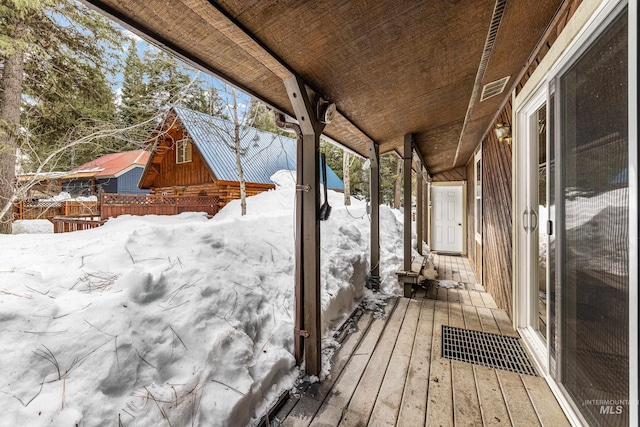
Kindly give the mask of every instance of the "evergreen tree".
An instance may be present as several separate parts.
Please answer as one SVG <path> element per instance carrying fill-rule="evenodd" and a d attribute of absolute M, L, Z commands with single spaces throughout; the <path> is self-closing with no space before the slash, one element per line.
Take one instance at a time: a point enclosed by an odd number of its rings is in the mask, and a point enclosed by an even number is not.
<path fill-rule="evenodd" d="M 401 202 L 400 198 L 402 197 L 402 163 L 395 152 L 391 152 L 384 155 L 380 156 L 380 180 L 381 202 L 393 207 L 399 207 Z M 400 187 L 396 187 L 399 179 Z M 398 194 L 396 194 L 396 190 L 400 190 Z"/>
<path fill-rule="evenodd" d="M 349 189 L 350 195 L 355 196 L 367 197 L 369 194 L 369 171 L 363 168 L 365 159 L 354 155 L 348 155 L 348 168 L 344 161 L 344 150 L 338 146 L 321 139 L 320 148 L 320 152 L 325 153 L 328 166 L 345 182 L 345 169 L 348 169 L 349 177 Z"/>
<path fill-rule="evenodd" d="M 117 63 L 117 53 L 121 40 L 121 32 L 103 17 L 72 0 L 1 0 L 0 7 L 0 66 L 3 70 L 0 81 L 0 206 L 12 202 L 14 195 L 13 187 L 16 150 L 21 141 L 26 144 L 25 152 L 37 145 L 36 154 L 43 151 L 43 147 L 50 143 L 53 134 L 65 136 L 69 128 L 53 129 L 46 123 L 65 122 L 75 113 L 78 117 L 90 110 L 92 116 L 96 113 L 93 108 L 105 101 L 106 92 L 95 88 L 96 84 L 106 81 L 105 77 L 96 70 L 104 69 L 110 72 Z M 0 219 L 0 233 L 10 232 L 10 214 Z M 97 103 L 85 102 L 80 97 L 97 91 Z M 53 100 L 60 104 L 56 107 L 45 106 Z M 37 129 L 44 130 L 44 136 L 36 134 Z M 25 107 L 21 119 L 21 109 Z"/>
<path fill-rule="evenodd" d="M 289 133 L 282 130 L 277 127 L 273 113 L 264 103 L 252 97 L 249 107 L 248 114 L 253 125 L 252 126 L 262 130 L 282 135 L 290 135 Z"/>
<path fill-rule="evenodd" d="M 129 126 L 134 124 L 141 123 L 147 120 L 155 114 L 146 101 L 147 95 L 147 88 L 144 81 L 145 77 L 145 70 L 139 56 L 136 40 L 130 40 L 123 72 L 123 82 L 121 90 L 121 96 L 118 115 L 122 124 Z"/>
<path fill-rule="evenodd" d="M 184 103 L 187 108 L 213 116 L 221 117 L 228 120 L 228 115 L 224 113 L 225 106 L 223 101 L 218 92 L 217 88 L 213 85 L 207 86 L 204 84 L 197 84 L 190 92 L 188 98 L 184 100 Z"/>
<path fill-rule="evenodd" d="M 181 63 L 174 57 L 162 51 L 153 49 L 145 51 L 141 59 L 135 41 L 131 40 L 128 50 L 123 73 L 122 95 L 118 111 L 118 115 L 122 124 L 128 126 L 137 125 L 148 121 L 173 104 L 182 104 L 193 110 L 216 116 L 223 116 L 224 103 L 220 97 L 215 86 L 205 87 L 205 82 L 200 78 L 197 71 Z M 149 123 L 151 129 L 156 123 Z"/>

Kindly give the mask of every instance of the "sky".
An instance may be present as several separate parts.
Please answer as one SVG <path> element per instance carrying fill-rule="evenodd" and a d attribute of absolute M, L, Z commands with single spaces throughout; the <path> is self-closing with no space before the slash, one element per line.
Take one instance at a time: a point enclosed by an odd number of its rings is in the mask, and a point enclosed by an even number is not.
<path fill-rule="evenodd" d="M 180 59 L 176 57 L 177 61 L 193 71 L 189 72 L 193 79 L 198 78 L 205 81 L 207 87 L 213 86 L 217 89 L 219 94 L 224 97 L 230 97 L 227 93 L 229 89 L 223 81 L 212 75 L 195 69 Z M 144 52 L 156 50 L 160 49 L 153 44 L 149 43 L 144 39 L 133 32 L 125 28 L 120 26 L 128 38 L 135 42 L 137 47 L 140 58 L 142 58 Z M 116 99 L 119 99 L 121 91 L 123 78 L 122 71 L 114 76 L 114 80 L 113 89 L 116 94 Z M 244 99 L 242 103 L 244 107 L 246 107 L 249 99 L 248 95 L 242 93 Z M 126 58 L 127 50 L 126 47 L 122 55 L 122 59 Z M 227 106 L 231 103 L 230 99 L 227 100 Z"/>

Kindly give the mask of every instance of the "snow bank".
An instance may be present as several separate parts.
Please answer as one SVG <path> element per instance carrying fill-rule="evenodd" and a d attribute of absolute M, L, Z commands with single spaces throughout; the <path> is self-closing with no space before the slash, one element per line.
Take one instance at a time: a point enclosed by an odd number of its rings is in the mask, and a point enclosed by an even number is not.
<path fill-rule="evenodd" d="M 53 223 L 48 220 L 44 219 L 45 220 L 17 220 L 12 223 L 12 234 L 48 234 L 53 233 Z"/>
<path fill-rule="evenodd" d="M 239 201 L 232 202 L 210 221 L 203 214 L 187 213 L 176 216 L 119 217 L 96 229 L 66 234 L 0 236 L 0 320 L 4 329 L 0 337 L 0 406 L 3 410 L 0 426 L 103 425 L 149 426 L 158 425 L 242 426 L 255 423 L 282 391 L 292 387 L 299 374 L 293 356 L 294 205 L 295 187 L 282 180 L 277 189 L 247 199 L 248 216 L 240 217 Z M 343 195 L 329 191 L 332 217 L 321 225 L 321 263 L 323 327 L 327 332 L 345 317 L 363 294 L 368 265 L 369 221 L 364 203 L 354 200 L 350 207 L 342 206 Z M 393 274 L 400 262 L 402 228 L 389 208 L 381 207 L 381 255 L 382 291 L 391 294 L 402 293 Z"/>

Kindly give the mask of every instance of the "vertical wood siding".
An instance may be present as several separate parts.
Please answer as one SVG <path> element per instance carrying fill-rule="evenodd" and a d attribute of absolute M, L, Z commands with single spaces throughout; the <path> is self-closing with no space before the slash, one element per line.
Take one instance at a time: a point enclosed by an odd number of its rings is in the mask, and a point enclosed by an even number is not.
<path fill-rule="evenodd" d="M 483 198 L 482 203 L 483 216 L 482 233 L 482 282 L 486 290 L 492 294 L 498 306 L 506 310 L 512 317 L 512 264 L 513 260 L 512 249 L 512 158 L 511 145 L 504 142 L 499 142 L 494 132 L 489 132 L 483 142 L 482 165 Z M 510 99 L 498 116 L 496 123 L 501 122 L 511 126 L 511 117 L 512 107 Z"/>
<path fill-rule="evenodd" d="M 176 156 L 175 145 L 168 148 L 164 154 L 160 168 L 160 172 L 153 180 L 153 187 L 160 187 L 182 185 L 189 185 L 200 184 L 214 181 L 204 160 L 195 146 L 193 146 L 193 153 L 191 162 L 176 164 Z"/>
<path fill-rule="evenodd" d="M 513 317 L 512 273 L 513 267 L 512 228 L 512 158 L 511 146 L 505 143 L 500 143 L 492 130 L 496 124 L 501 122 L 511 126 L 512 110 L 511 99 L 509 99 L 499 113 L 483 142 L 482 162 L 483 174 L 483 208 L 482 246 L 477 246 L 474 239 L 470 239 L 469 249 L 470 259 L 475 261 L 477 273 L 482 279 L 485 289 L 492 294 L 499 307 L 506 310 Z M 550 23 L 541 41 L 531 54 L 521 73 L 516 79 L 515 91 L 519 92 L 537 67 L 577 9 L 583 0 L 567 0 L 562 5 Z M 471 184 L 468 191 L 469 208 L 469 221 L 473 219 L 473 192 Z M 467 179 L 472 183 L 473 175 L 473 159 L 467 167 Z M 473 225 L 468 228 L 469 236 L 473 235 Z M 475 251 L 471 251 L 471 246 L 476 247 Z M 476 254 L 474 259 L 471 254 Z"/>

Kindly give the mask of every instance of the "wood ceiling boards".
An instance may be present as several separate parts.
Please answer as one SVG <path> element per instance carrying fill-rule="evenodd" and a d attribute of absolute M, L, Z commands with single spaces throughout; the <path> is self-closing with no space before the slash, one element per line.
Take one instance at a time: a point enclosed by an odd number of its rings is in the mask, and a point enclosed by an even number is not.
<path fill-rule="evenodd" d="M 324 130 L 328 136 L 359 153 L 367 156 L 370 139 L 380 144 L 380 152 L 402 151 L 403 135 L 411 133 L 432 174 L 466 164 L 507 93 L 482 101 L 472 98 L 475 88 L 502 77 L 517 75 L 561 0 L 528 1 L 508 0 L 486 70 L 481 76 L 478 71 L 494 11 L 496 0 L 432 0 L 378 1 L 223 0 L 218 2 L 203 0 L 153 0 L 142 2 L 123 0 L 84 0 L 191 62 L 223 78 L 289 115 L 294 114 L 281 78 L 295 72 L 312 88 L 336 104 L 341 115 Z"/>

